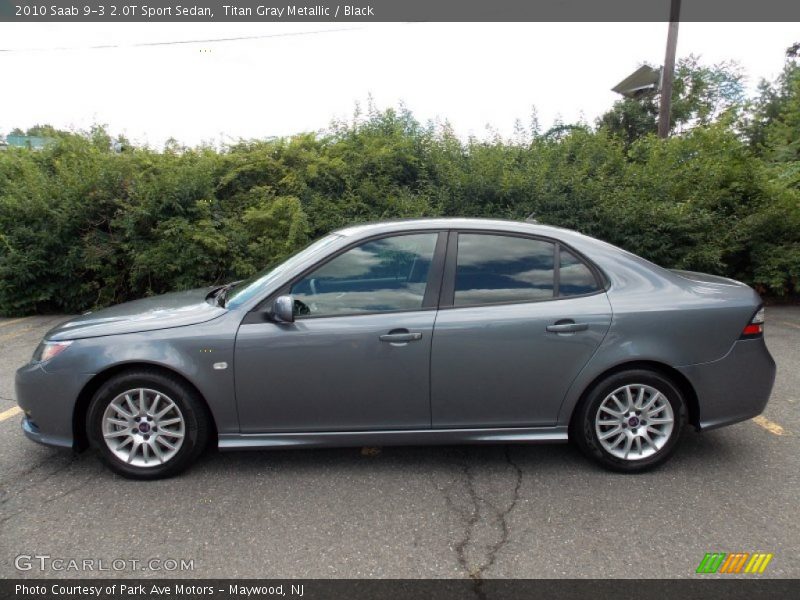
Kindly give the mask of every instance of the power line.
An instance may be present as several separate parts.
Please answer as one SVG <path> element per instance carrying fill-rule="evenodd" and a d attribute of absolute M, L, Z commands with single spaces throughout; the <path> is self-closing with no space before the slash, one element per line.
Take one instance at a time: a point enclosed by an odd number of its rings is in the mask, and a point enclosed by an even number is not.
<path fill-rule="evenodd" d="M 243 41 L 274 38 L 308 36 L 320 34 L 346 32 L 364 29 L 364 26 L 344 28 L 296 32 L 218 38 L 183 40 L 135 43 L 131 44 L 110 44 L 76 47 L 27 48 L 14 48 L 6 49 L 0 48 L 0 52 L 10 53 L 15 52 L 36 52 L 59 51 L 87 50 L 110 49 L 180 45 Z"/>

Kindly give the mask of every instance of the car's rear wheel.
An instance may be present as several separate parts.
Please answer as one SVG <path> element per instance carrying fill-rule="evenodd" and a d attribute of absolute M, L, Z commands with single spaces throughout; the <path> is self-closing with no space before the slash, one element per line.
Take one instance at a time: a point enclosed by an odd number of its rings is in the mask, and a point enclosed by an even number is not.
<path fill-rule="evenodd" d="M 658 372 L 638 369 L 616 373 L 599 382 L 590 390 L 577 410 L 571 429 L 571 436 L 585 454 L 607 468 L 623 472 L 638 472 L 652 468 L 664 462 L 674 450 L 686 421 L 686 404 L 680 389 L 668 378 Z"/>
<path fill-rule="evenodd" d="M 87 417 L 87 430 L 92 445 L 111 469 L 126 477 L 137 479 L 154 479 L 172 476 L 187 468 L 205 447 L 208 439 L 208 419 L 205 408 L 195 391 L 179 378 L 158 372 L 144 370 L 123 373 L 109 379 L 97 391 L 90 405 Z"/>

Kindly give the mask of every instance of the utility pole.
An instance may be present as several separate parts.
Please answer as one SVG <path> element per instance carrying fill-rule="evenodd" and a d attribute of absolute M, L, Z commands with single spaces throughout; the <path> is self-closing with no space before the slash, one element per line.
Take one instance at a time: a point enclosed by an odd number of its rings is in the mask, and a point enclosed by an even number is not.
<path fill-rule="evenodd" d="M 681 0 L 671 0 L 670 15 L 670 22 L 668 32 L 666 51 L 662 75 L 662 82 L 660 98 L 658 132 L 659 138 L 667 138 L 670 130 L 670 117 L 672 86 L 673 82 L 678 30 Z"/>

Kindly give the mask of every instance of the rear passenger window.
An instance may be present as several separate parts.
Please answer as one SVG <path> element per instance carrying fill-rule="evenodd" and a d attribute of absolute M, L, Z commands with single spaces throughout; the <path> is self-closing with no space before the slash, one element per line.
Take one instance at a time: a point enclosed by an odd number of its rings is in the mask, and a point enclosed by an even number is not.
<path fill-rule="evenodd" d="M 554 294 L 554 244 L 546 241 L 510 236 L 483 234 L 463 234 L 458 235 L 458 246 L 454 301 L 455 306 L 512 302 L 525 302 L 552 298 Z"/>
<path fill-rule="evenodd" d="M 567 296 L 585 294 L 595 292 L 600 289 L 594 275 L 587 265 L 562 245 L 560 249 L 559 296 Z"/>

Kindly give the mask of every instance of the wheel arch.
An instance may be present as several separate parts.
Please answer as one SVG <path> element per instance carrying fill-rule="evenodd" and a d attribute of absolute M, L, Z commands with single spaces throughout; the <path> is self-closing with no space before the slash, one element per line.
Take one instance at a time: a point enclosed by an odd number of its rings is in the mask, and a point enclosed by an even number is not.
<path fill-rule="evenodd" d="M 77 398 L 72 419 L 73 445 L 76 450 L 86 450 L 89 445 L 88 435 L 86 429 L 86 416 L 92 399 L 99 388 L 106 382 L 116 375 L 129 371 L 142 370 L 147 370 L 178 378 L 195 392 L 205 408 L 209 422 L 210 430 L 209 438 L 213 440 L 218 437 L 218 431 L 214 415 L 205 397 L 195 384 L 183 374 L 176 370 L 159 364 L 142 361 L 136 361 L 117 364 L 109 367 L 96 374 L 84 385 Z"/>
<path fill-rule="evenodd" d="M 667 378 L 673 382 L 681 392 L 686 402 L 686 407 L 690 424 L 697 428 L 699 423 L 699 402 L 697 394 L 691 382 L 678 370 L 664 363 L 650 360 L 633 360 L 616 365 L 604 371 L 595 377 L 584 389 L 572 409 L 569 420 L 569 429 L 571 433 L 575 418 L 579 408 L 593 388 L 604 379 L 620 372 L 636 369 L 644 369 L 654 371 Z"/>

